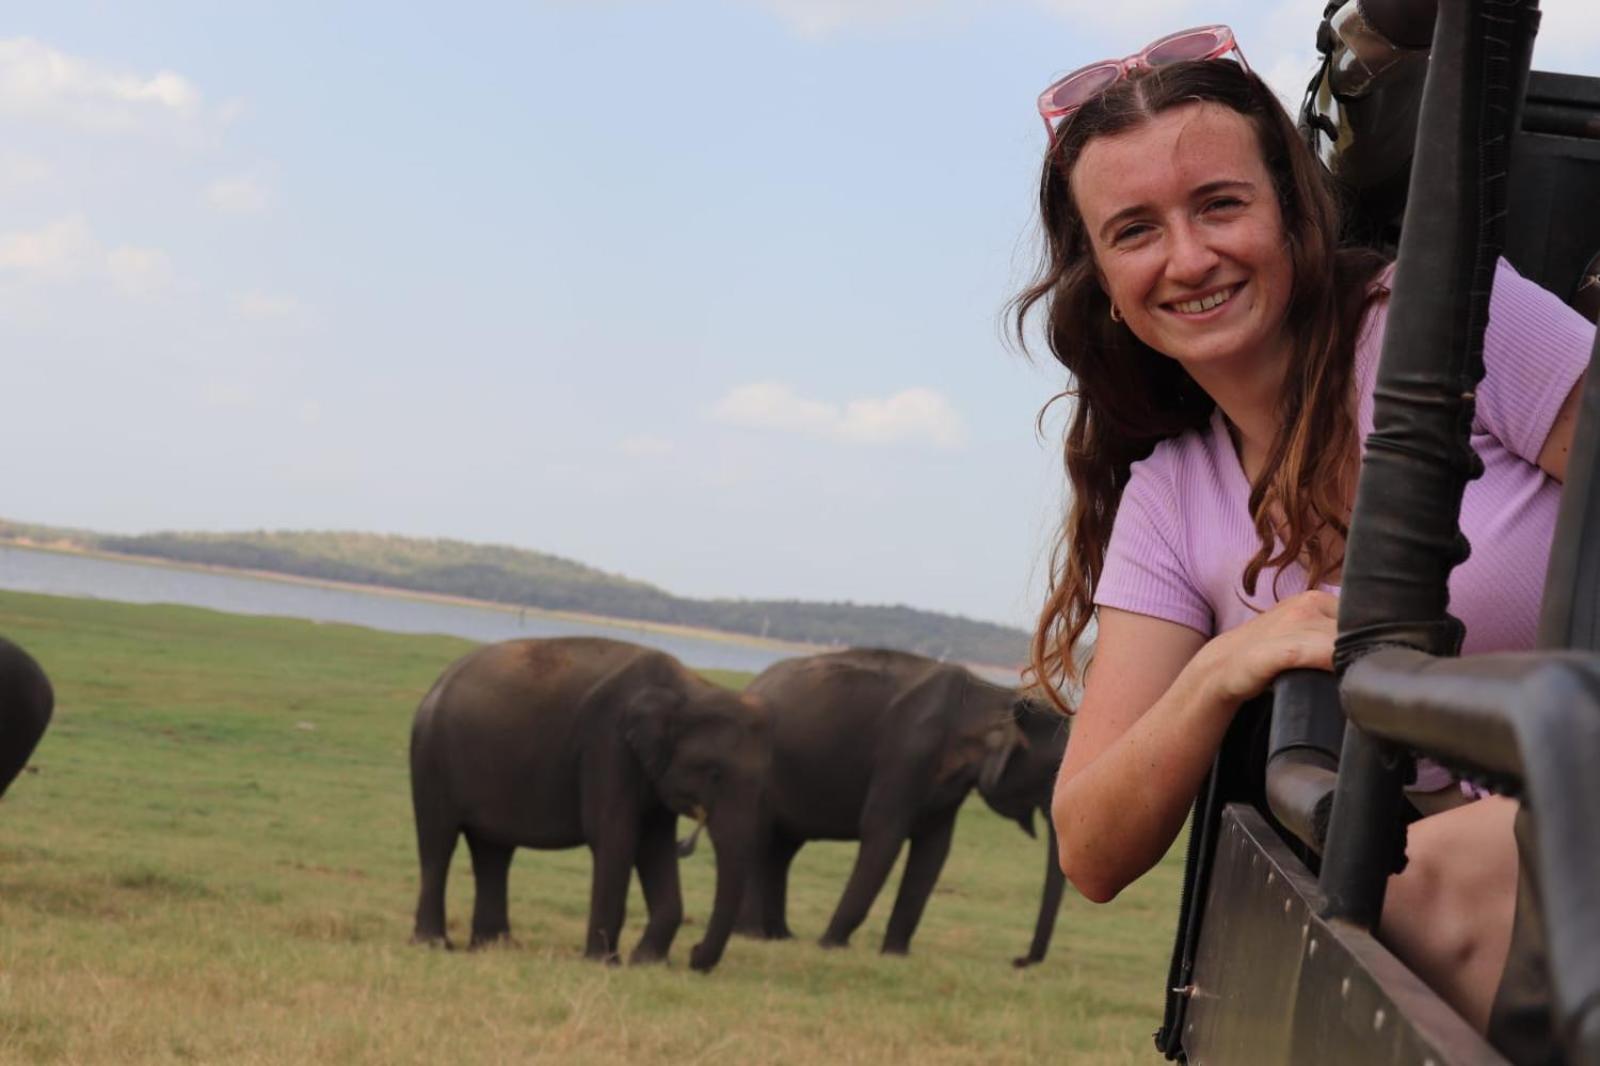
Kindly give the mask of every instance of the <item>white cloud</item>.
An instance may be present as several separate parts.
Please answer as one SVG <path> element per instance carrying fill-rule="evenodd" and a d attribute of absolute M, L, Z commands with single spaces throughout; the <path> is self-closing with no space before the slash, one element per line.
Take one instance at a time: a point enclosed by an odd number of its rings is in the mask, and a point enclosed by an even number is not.
<path fill-rule="evenodd" d="M 60 284 L 99 280 L 107 281 L 122 291 L 135 295 L 148 295 L 171 286 L 173 275 L 168 257 L 161 250 L 126 245 L 107 247 L 95 237 L 85 217 L 75 214 L 31 231 L 0 233 L 0 273 L 10 274 L 23 281 L 44 284 Z"/>
<path fill-rule="evenodd" d="M 145 76 L 110 69 L 90 60 L 73 56 L 28 37 L 0 38 L 0 112 L 98 129 L 129 129 L 155 118 L 186 121 L 201 115 L 201 95 L 194 85 L 179 74 L 164 70 Z"/>
<path fill-rule="evenodd" d="M 304 320 L 307 314 L 305 306 L 292 296 L 270 293 L 260 290 L 252 290 L 233 296 L 231 304 L 235 313 L 244 318 L 256 320 L 299 322 Z"/>
<path fill-rule="evenodd" d="M 716 405 L 715 414 L 721 420 L 732 424 L 782 430 L 824 433 L 839 422 L 840 412 L 837 406 L 800 397 L 790 386 L 780 383 L 756 383 L 734 387 Z"/>
<path fill-rule="evenodd" d="M 673 441 L 662 437 L 645 434 L 627 436 L 618 442 L 617 449 L 623 455 L 636 458 L 648 458 L 664 456 L 671 453 L 675 447 Z"/>
<path fill-rule="evenodd" d="M 1242 34 L 1240 42 L 1252 67 L 1275 91 L 1292 115 L 1298 115 L 1307 84 L 1321 61 L 1315 49 L 1315 38 L 1318 22 L 1314 12 L 1309 17 L 1304 4 L 1292 0 L 1284 0 L 1254 23 L 1246 37 Z"/>
<path fill-rule="evenodd" d="M 220 212 L 234 214 L 255 214 L 266 210 L 268 197 L 266 188 L 250 176 L 236 176 L 215 180 L 206 188 L 205 197 L 208 206 Z"/>
<path fill-rule="evenodd" d="M 89 272 L 101 251 L 91 233 L 86 219 L 79 215 L 74 215 L 35 230 L 0 234 L 0 271 L 16 274 L 28 280 L 57 283 L 75 280 Z"/>
<path fill-rule="evenodd" d="M 108 250 L 105 254 L 106 267 L 112 283 L 122 291 L 135 295 L 149 295 L 169 287 L 174 279 L 169 257 L 158 249 L 122 246 Z"/>
<path fill-rule="evenodd" d="M 955 407 L 941 394 L 929 388 L 910 388 L 884 398 L 855 399 L 842 405 L 806 398 L 785 383 L 765 382 L 737 386 L 724 395 L 713 410 L 714 417 L 727 424 L 807 434 L 849 443 L 876 445 L 902 443 L 923 443 L 945 448 L 957 448 L 965 441 L 965 428 Z"/>
<path fill-rule="evenodd" d="M 924 440 L 945 448 L 959 447 L 965 440 L 965 431 L 958 412 L 942 394 L 927 388 L 911 388 L 882 399 L 865 399 L 852 401 L 846 405 L 838 430 L 843 439 L 873 444 L 892 443 L 901 441 Z"/>

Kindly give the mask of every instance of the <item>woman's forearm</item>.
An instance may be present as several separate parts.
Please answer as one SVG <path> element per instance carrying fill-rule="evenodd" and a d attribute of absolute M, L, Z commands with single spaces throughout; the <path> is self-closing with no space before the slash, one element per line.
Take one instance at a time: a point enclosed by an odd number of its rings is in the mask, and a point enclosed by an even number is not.
<path fill-rule="evenodd" d="M 1160 698 L 1126 732 L 1072 776 L 1058 779 L 1052 810 L 1062 868 L 1073 883 L 1088 899 L 1106 902 L 1159 861 L 1176 838 L 1239 703 L 1214 682 L 1217 649 L 1212 642 L 1193 658 Z"/>

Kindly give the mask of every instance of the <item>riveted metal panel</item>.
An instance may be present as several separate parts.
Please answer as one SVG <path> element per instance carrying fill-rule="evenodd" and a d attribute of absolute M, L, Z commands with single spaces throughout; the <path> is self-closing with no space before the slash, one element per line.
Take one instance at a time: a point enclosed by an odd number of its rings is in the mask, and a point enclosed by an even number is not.
<path fill-rule="evenodd" d="M 1255 809 L 1234 803 L 1223 812 L 1182 1045 L 1191 1066 L 1452 1066 L 1506 1066 L 1506 1061 L 1368 933 L 1345 923 L 1324 921 L 1316 915 L 1321 900 L 1314 880 Z"/>

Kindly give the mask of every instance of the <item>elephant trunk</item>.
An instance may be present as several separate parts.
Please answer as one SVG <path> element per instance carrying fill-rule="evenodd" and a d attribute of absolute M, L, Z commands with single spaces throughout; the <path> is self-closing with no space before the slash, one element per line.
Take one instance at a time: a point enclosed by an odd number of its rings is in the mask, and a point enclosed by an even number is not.
<path fill-rule="evenodd" d="M 1061 868 L 1057 851 L 1057 840 L 1048 808 L 1044 812 L 1047 831 L 1046 867 L 1042 898 L 1033 939 L 1028 953 L 1013 960 L 1014 966 L 1020 968 L 1039 963 L 1045 958 L 1057 918 L 1065 884 L 1065 876 Z"/>
<path fill-rule="evenodd" d="M 753 868 L 753 851 L 757 836 L 755 818 L 750 812 L 755 806 L 755 802 L 741 803 L 731 798 L 723 798 L 720 811 L 713 812 L 708 824 L 717 866 L 716 888 L 712 912 L 703 938 L 691 953 L 691 968 L 706 973 L 719 961 L 738 918 L 747 883 Z"/>

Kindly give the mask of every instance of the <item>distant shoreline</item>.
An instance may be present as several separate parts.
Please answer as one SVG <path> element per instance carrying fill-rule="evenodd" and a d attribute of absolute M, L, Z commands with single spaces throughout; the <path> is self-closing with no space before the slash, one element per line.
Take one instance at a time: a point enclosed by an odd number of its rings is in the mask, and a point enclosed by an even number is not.
<path fill-rule="evenodd" d="M 281 572 L 189 562 L 156 556 L 107 551 L 62 541 L 45 542 L 30 538 L 0 536 L 0 546 L 197 572 L 246 577 L 289 584 L 360 592 L 416 601 L 492 610 L 504 613 L 690 638 L 806 656 L 844 649 L 845 645 L 825 645 L 790 641 L 716 629 L 511 604 L 456 595 L 401 588 L 385 585 L 309 577 Z M 1011 675 L 1020 678 L 1021 665 L 962 662 L 967 668 L 992 675 Z"/>
<path fill-rule="evenodd" d="M 26 538 L 0 537 L 0 546 L 197 572 L 246 577 L 289 584 L 376 594 L 401 599 L 492 610 L 510 614 L 680 636 L 778 651 L 792 651 L 799 656 L 837 650 L 830 646 L 787 641 L 713 629 L 534 607 L 376 584 L 307 577 L 282 572 L 187 562 L 152 556 L 108 551 L 60 542 L 41 542 Z"/>

